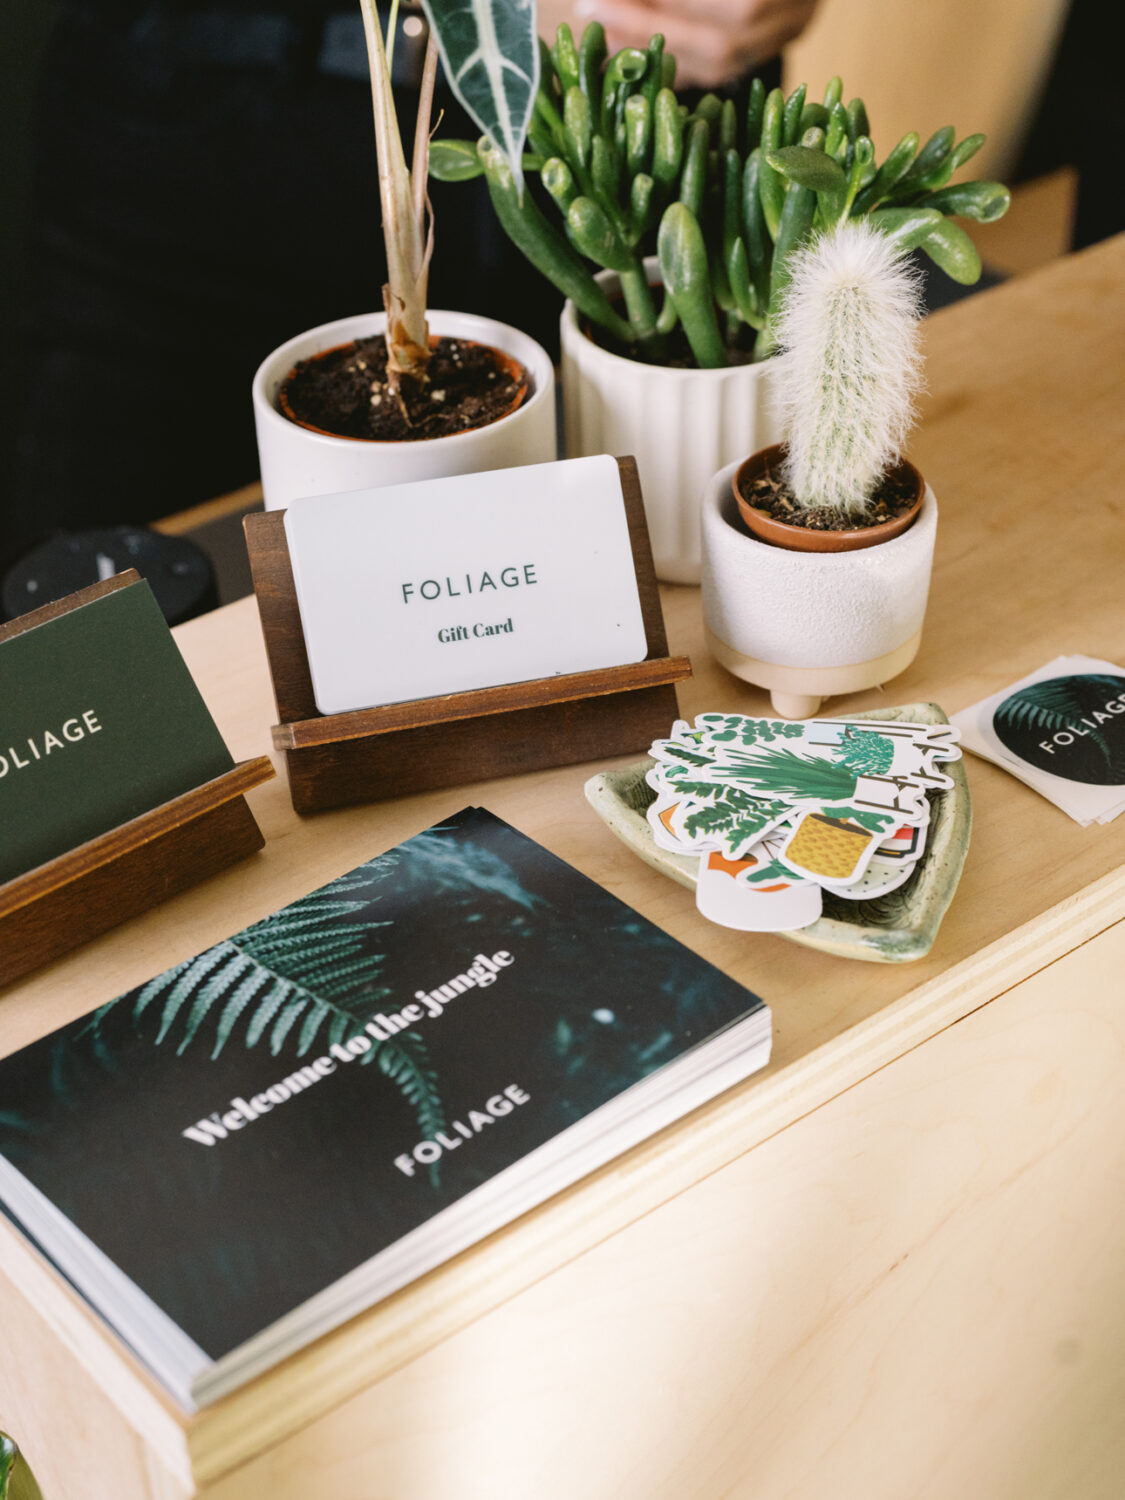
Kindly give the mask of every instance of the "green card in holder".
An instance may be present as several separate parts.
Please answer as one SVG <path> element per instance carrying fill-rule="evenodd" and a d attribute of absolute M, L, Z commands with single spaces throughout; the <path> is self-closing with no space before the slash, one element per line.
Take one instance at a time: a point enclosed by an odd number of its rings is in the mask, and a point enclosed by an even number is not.
<path fill-rule="evenodd" d="M 0 635 L 0 883 L 9 880 L 232 769 L 233 761 L 171 635 L 149 586 L 141 579 L 25 629 Z"/>

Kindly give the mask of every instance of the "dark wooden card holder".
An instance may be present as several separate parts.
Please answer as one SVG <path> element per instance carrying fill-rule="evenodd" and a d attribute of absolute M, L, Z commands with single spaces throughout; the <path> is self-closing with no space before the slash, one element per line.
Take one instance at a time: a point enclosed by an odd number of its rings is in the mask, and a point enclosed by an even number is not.
<path fill-rule="evenodd" d="M 317 712 L 281 510 L 246 516 L 244 526 L 280 723 L 272 731 L 274 745 L 285 752 L 293 807 L 300 814 L 643 750 L 667 732 L 678 712 L 674 683 L 692 675 L 689 658 L 669 656 L 637 470 L 633 458 L 618 459 L 648 648 L 646 659 L 638 664 L 559 676 L 332 715 Z"/>
<path fill-rule="evenodd" d="M 227 772 L 7 882 L 0 885 L 0 986 L 8 983 L 257 851 L 265 842 L 243 795 L 275 774 L 270 758 L 263 756 L 240 763 Z M 0 627 L 0 645 L 11 637 L 136 581 L 140 574 L 131 569 Z"/>

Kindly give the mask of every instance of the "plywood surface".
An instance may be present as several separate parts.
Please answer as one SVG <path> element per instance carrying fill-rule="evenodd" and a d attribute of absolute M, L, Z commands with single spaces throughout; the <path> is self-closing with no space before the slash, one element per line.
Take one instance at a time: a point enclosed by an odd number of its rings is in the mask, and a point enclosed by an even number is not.
<path fill-rule="evenodd" d="M 1115 979 L 1125 965 L 1125 925 L 1118 925 L 657 1210 L 206 1492 L 206 1500 L 301 1500 L 312 1495 L 363 1500 L 795 1500 L 1119 1500 L 1125 1456 L 1125 1306 L 1119 1270 L 1125 1253 L 1125 1094 L 1125 1019 Z"/>
<path fill-rule="evenodd" d="M 0 1053 L 8 1052 L 465 805 L 482 804 L 523 829 L 770 1001 L 775 1017 L 775 1057 L 769 1071 L 372 1313 L 369 1348 L 334 1360 L 331 1339 L 209 1414 L 195 1429 L 196 1472 L 213 1479 L 379 1376 L 408 1363 L 476 1317 L 595 1245 L 1125 914 L 1125 822 L 1083 830 L 1029 790 L 981 761 L 969 760 L 977 823 L 965 875 L 931 956 L 901 969 L 847 963 L 768 936 L 750 937 L 709 926 L 696 915 L 690 894 L 634 860 L 589 811 L 581 787 L 594 766 L 546 772 L 297 820 L 281 778 L 248 797 L 268 844 L 261 855 L 0 994 Z M 935 488 L 941 512 L 933 588 L 922 649 L 913 666 L 887 689 L 830 702 L 831 713 L 930 698 L 953 712 L 1061 653 L 1079 652 L 1125 662 L 1121 491 L 1114 467 L 1125 423 L 1119 389 L 1125 360 L 1125 242 L 1114 242 L 958 305 L 932 318 L 927 331 L 929 388 L 911 455 Z M 236 759 L 267 752 L 273 705 L 253 600 L 182 626 L 176 635 Z M 768 711 L 765 695 L 723 674 L 702 649 L 697 590 L 663 590 L 671 651 L 691 654 L 697 677 L 680 688 L 681 709 Z"/>

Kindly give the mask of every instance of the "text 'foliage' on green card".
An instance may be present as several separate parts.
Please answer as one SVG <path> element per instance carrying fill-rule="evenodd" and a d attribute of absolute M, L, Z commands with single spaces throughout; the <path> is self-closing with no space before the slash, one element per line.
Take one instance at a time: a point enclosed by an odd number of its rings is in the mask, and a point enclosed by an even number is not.
<path fill-rule="evenodd" d="M 148 584 L 139 580 L 0 641 L 0 884 L 232 769 L 232 759 L 176 645 Z"/>

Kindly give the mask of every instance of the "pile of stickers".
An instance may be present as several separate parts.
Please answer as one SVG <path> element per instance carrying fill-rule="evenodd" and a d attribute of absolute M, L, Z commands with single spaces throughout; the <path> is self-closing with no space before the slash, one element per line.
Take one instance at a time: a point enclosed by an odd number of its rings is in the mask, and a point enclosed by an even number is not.
<path fill-rule="evenodd" d="M 1002 767 L 1055 804 L 1081 825 L 1110 822 L 1125 809 L 1125 669 L 1107 661 L 1083 656 L 1058 657 L 1024 678 L 953 716 L 953 721 L 962 729 L 964 747 Z"/>
<path fill-rule="evenodd" d="M 947 724 L 917 724 L 892 721 L 818 719 L 800 722 L 707 712 L 693 726 L 677 721 L 669 738 L 655 742 L 649 752 L 657 763 L 646 777 L 657 797 L 647 812 L 656 844 L 671 852 L 700 858 L 696 903 L 704 916 L 722 925 L 752 931 L 791 931 L 810 925 L 821 916 L 823 891 L 860 902 L 893 892 L 909 879 L 925 849 L 932 793 L 945 792 L 954 785 L 938 764 L 959 759 L 958 730 Z"/>

